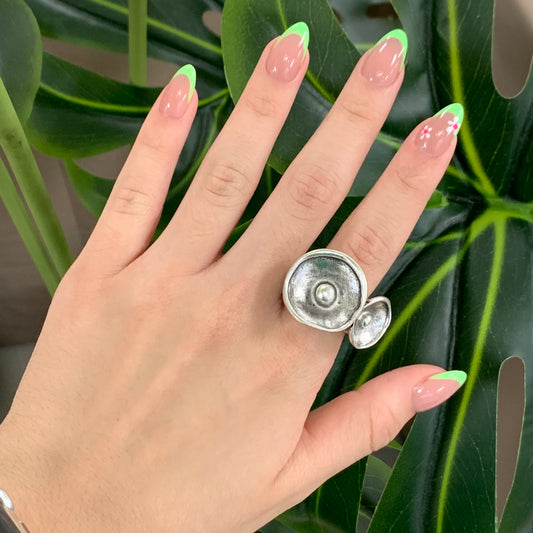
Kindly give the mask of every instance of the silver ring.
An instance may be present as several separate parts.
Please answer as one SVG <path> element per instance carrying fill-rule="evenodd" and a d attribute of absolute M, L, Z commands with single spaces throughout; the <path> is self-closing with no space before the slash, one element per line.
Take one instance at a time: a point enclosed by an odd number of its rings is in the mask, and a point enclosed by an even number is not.
<path fill-rule="evenodd" d="M 293 265 L 287 273 L 283 286 L 283 301 L 290 313 L 300 322 L 314 328 L 330 332 L 347 331 L 351 343 L 357 348 L 367 348 L 378 342 L 385 332 L 391 321 L 391 304 L 387 297 L 378 297 L 367 300 L 367 282 L 362 268 L 349 256 L 339 251 L 327 249 L 317 249 L 303 255 Z"/>

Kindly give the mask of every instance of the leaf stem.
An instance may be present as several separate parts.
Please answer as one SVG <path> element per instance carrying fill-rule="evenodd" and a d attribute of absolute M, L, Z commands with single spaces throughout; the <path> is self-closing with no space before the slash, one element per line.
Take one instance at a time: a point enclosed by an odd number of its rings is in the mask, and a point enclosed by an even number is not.
<path fill-rule="evenodd" d="M 159 29 L 167 33 L 192 44 L 199 47 L 221 56 L 222 52 L 221 47 L 213 44 L 187 32 L 179 29 L 170 24 L 167 24 L 159 20 L 147 16 L 148 25 Z M 128 7 L 123 6 L 108 0 L 91 0 L 91 2 L 110 10 L 127 16 L 129 11 Z"/>
<path fill-rule="evenodd" d="M 3 82 L 0 77 L 0 146 L 3 148 L 24 199 L 39 231 L 53 263 L 60 277 L 67 271 L 73 260 L 67 241 L 47 191 L 41 174 L 23 129 Z"/>
<path fill-rule="evenodd" d="M 53 295 L 59 283 L 59 277 L 42 242 L 37 230 L 26 209 L 22 200 L 19 196 L 16 188 L 3 161 L 0 158 L 0 198 L 3 202 L 33 261 L 39 272 L 50 294 Z"/>
<path fill-rule="evenodd" d="M 130 82 L 135 85 L 140 86 L 146 86 L 147 80 L 147 0 L 129 0 L 128 22 L 129 48 L 129 68 Z"/>

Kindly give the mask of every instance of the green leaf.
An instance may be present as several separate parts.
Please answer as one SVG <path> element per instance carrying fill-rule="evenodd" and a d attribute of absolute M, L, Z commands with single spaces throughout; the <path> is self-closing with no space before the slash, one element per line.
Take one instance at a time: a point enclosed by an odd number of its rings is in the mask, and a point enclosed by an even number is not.
<path fill-rule="evenodd" d="M 378 504 L 377 487 L 371 504 L 365 498 L 366 459 L 335 476 L 302 503 L 282 515 L 280 523 L 297 532 L 396 531 L 414 533 L 468 531 L 496 532 L 495 499 L 496 397 L 500 365 L 510 355 L 522 357 L 526 368 L 526 402 L 517 471 L 499 530 L 504 533 L 532 531 L 533 515 L 528 497 L 533 491 L 533 395 L 531 326 L 533 282 L 533 78 L 516 98 L 505 99 L 497 93 L 491 78 L 492 0 L 393 0 L 399 19 L 371 20 L 365 14 L 377 4 L 369 0 L 332 0 L 346 27 L 346 34 L 325 0 L 227 0 L 223 16 L 222 57 L 218 38 L 205 28 L 200 17 L 208 9 L 220 10 L 221 0 L 152 0 L 149 4 L 149 56 L 181 64 L 191 61 L 198 69 L 198 91 L 203 104 L 173 179 L 157 235 L 172 216 L 202 159 L 231 110 L 223 75 L 223 65 L 232 97 L 237 101 L 265 44 L 299 19 L 307 22 L 311 30 L 309 71 L 269 162 L 281 174 L 326 115 L 361 53 L 392 26 L 405 28 L 410 42 L 404 83 L 394 107 L 346 199 L 314 246 L 325 246 L 379 176 L 410 130 L 419 122 L 455 99 L 467 110 L 454 160 L 403 250 L 376 292 L 389 295 L 394 309 L 390 331 L 375 348 L 359 353 L 345 342 L 315 402 L 315 407 L 381 373 L 402 365 L 424 362 L 467 371 L 470 377 L 461 391 L 441 408 L 418 416 Z M 158 89 L 138 89 L 102 77 L 46 55 L 42 82 L 27 129 L 38 148 L 66 158 L 70 176 L 90 208 L 100 210 L 110 184 L 82 170 L 72 159 L 103 152 L 132 141 Z M 87 46 L 122 52 L 127 51 L 127 0 L 28 0 L 45 35 Z M 244 231 L 280 175 L 266 171 L 257 193 L 228 243 L 228 247 Z"/>
<path fill-rule="evenodd" d="M 492 81 L 491 62 L 493 1 L 445 0 L 392 0 L 400 21 L 410 40 L 405 81 L 395 105 L 352 188 L 353 205 L 345 204 L 314 246 L 325 246 L 362 195 L 366 194 L 409 131 L 426 117 L 453 101 L 463 103 L 466 112 L 454 160 L 405 247 L 376 292 L 387 294 L 392 301 L 393 320 L 389 331 L 376 347 L 357 353 L 345 343 L 316 400 L 315 407 L 381 373 L 407 364 L 428 363 L 466 371 L 470 376 L 462 390 L 440 408 L 418 417 L 376 507 L 358 505 L 351 479 L 337 476 L 284 516 L 300 531 L 354 531 L 354 522 L 344 518 L 359 513 L 358 532 L 369 526 L 370 533 L 403 532 L 415 533 L 469 531 L 496 532 L 496 493 L 495 470 L 497 391 L 500 367 L 508 356 L 522 357 L 526 370 L 526 405 L 516 474 L 499 530 L 504 533 L 533 531 L 533 515 L 529 498 L 533 491 L 533 401 L 533 335 L 531 331 L 533 275 L 533 75 L 516 98 L 507 99 L 499 95 Z M 265 44 L 292 23 L 303 19 L 310 27 L 310 68 L 293 111 L 269 162 L 279 171 L 285 169 L 325 115 L 359 56 L 324 0 L 297 3 L 286 0 L 227 0 L 224 11 L 222 41 L 228 82 L 233 99 L 239 97 Z M 356 33 L 368 20 L 349 21 L 349 5 L 339 2 L 339 11 L 354 43 L 379 40 L 381 34 L 369 35 L 372 25 L 368 25 L 359 39 Z M 333 514 L 316 503 L 325 489 L 329 497 L 334 486 L 339 500 L 352 507 Z M 355 0 L 349 4 L 360 19 L 371 1 Z"/>
<path fill-rule="evenodd" d="M 219 38 L 206 27 L 202 19 L 203 13 L 210 10 L 220 11 L 220 4 L 213 0 L 200 0 L 181 2 L 170 0 L 149 0 L 147 26 L 148 34 L 148 56 L 180 65 L 193 63 L 197 71 L 197 87 L 200 98 L 206 98 L 223 89 L 225 84 Z M 27 0 L 39 23 L 43 35 L 84 46 L 125 53 L 128 51 L 128 0 Z"/>
<path fill-rule="evenodd" d="M 366 461 L 360 461 L 344 470 L 326 482 L 315 492 L 303 502 L 283 513 L 278 520 L 298 533 L 341 533 L 355 531 L 357 524 L 359 505 L 364 478 Z"/>
<path fill-rule="evenodd" d="M 431 197 L 426 206 L 427 209 L 431 209 L 443 207 L 450 204 L 449 203 L 443 193 L 437 190 L 435 190 Z"/>
<path fill-rule="evenodd" d="M 380 500 L 382 494 L 388 482 L 392 472 L 392 468 L 379 458 L 373 455 L 368 455 L 364 481 L 362 491 L 361 505 L 368 509 L 371 515 L 373 513 Z"/>
<path fill-rule="evenodd" d="M 161 89 L 157 88 L 143 88 L 116 82 L 48 54 L 44 54 L 42 82 L 36 98 L 33 112 L 26 126 L 31 143 L 40 150 L 50 155 L 67 159 L 85 157 L 105 152 L 133 142 L 146 115 Z M 199 111 L 180 161 L 181 166 L 189 167 L 202 150 L 205 139 L 211 135 L 211 127 L 218 118 L 217 109 L 228 100 L 227 91 L 222 91 L 216 98 L 199 101 Z"/>
<path fill-rule="evenodd" d="M 471 3 L 466 0 L 448 0 L 444 2 L 433 1 L 432 24 L 442 30 L 432 34 L 434 41 L 430 51 L 431 71 L 435 98 L 438 105 L 450 101 L 462 102 L 466 110 L 461 132 L 461 140 L 458 153 L 472 179 L 476 189 L 485 197 L 508 196 L 516 180 L 521 180 L 520 164 L 529 151 L 533 125 L 530 118 L 533 110 L 533 85 L 531 77 L 521 93 L 512 99 L 503 98 L 497 91 L 492 80 L 491 61 L 493 0 Z M 409 20 L 411 24 L 422 24 L 422 13 L 425 3 L 421 0 L 401 0 L 393 2 L 397 7 L 401 19 Z M 513 199 L 527 202 L 533 200 L 533 183 L 527 191 Z M 471 34 L 475 24 L 476 35 Z M 473 86 L 483 90 L 472 90 Z"/>
<path fill-rule="evenodd" d="M 10 166 L 14 178 L 18 184 L 21 197 L 26 201 L 24 205 L 10 180 L 10 176 L 6 168 L 2 197 L 8 210 L 50 292 L 52 292 L 57 284 L 57 274 L 62 275 L 69 267 L 72 261 L 71 253 L 24 131 L 23 126 L 32 108 L 41 70 L 41 43 L 38 27 L 31 12 L 24 3 L 17 0 L 0 0 L 3 15 L 0 36 L 0 145 Z M 50 261 L 44 257 L 49 252 L 55 273 L 50 270 Z M 36 243 L 42 238 L 45 248 Z M 31 221 L 29 213 L 36 223 Z"/>
<path fill-rule="evenodd" d="M 74 160 L 107 152 L 121 146 L 133 143 L 143 121 L 162 88 L 141 88 L 115 81 L 45 53 L 41 81 L 31 116 L 26 125 L 27 134 L 33 146 L 47 154 L 64 159 L 70 176 L 85 205 L 95 214 L 99 214 L 110 188 L 108 181 L 86 172 Z M 148 56 L 177 64 L 193 63 L 197 72 L 196 88 L 199 95 L 199 109 L 190 134 L 179 160 L 156 234 L 159 235 L 174 213 L 207 150 L 221 128 L 233 106 L 229 98 L 224 75 L 219 37 L 204 25 L 203 16 L 209 10 L 221 12 L 222 0 L 201 0 L 178 2 L 170 0 L 149 0 L 148 5 Z M 128 49 L 128 0 L 27 0 L 37 19 L 43 35 L 84 46 L 125 53 Z"/>
<path fill-rule="evenodd" d="M 159 89 L 151 88 L 141 88 L 117 82 L 94 73 L 46 53 L 43 56 L 43 67 L 41 83 L 32 114 L 26 125 L 26 130 L 31 143 L 42 152 L 56 157 L 69 158 L 92 156 L 133 142 L 145 116 L 159 93 Z"/>
<path fill-rule="evenodd" d="M 327 3 L 322 0 L 310 0 L 306 2 L 259 2 L 252 0 L 225 0 L 222 27 L 222 48 L 228 84 L 233 100 L 238 99 L 265 45 L 295 22 L 304 21 L 309 25 L 311 37 L 309 45 L 310 61 L 308 73 L 272 153 L 268 163 L 282 174 L 289 163 L 303 146 L 324 117 L 360 55 L 341 28 Z M 312 37 L 320 32 L 327 37 L 327 42 L 321 43 Z"/>
<path fill-rule="evenodd" d="M 41 70 L 41 58 L 42 54 L 41 41 L 38 25 L 31 11 L 22 0 L 0 0 L 0 76 L 3 80 L 21 122 L 25 121 L 30 114 L 34 98 L 38 88 Z"/>
<path fill-rule="evenodd" d="M 279 521 L 275 520 L 270 522 L 261 528 L 257 533 L 295 533 L 295 530 L 286 526 L 282 524 Z"/>
<path fill-rule="evenodd" d="M 102 178 L 95 175 L 85 170 L 79 166 L 72 160 L 66 160 L 65 163 L 67 174 L 76 192 L 89 212 L 99 218 L 114 184 L 113 180 Z"/>
<path fill-rule="evenodd" d="M 159 235 L 169 222 L 187 190 L 204 156 L 220 129 L 232 107 L 227 96 L 219 101 L 212 102 L 206 106 L 205 110 L 200 111 L 182 152 L 172 180 L 155 236 Z M 65 165 L 68 176 L 76 191 L 84 204 L 91 213 L 98 217 L 101 213 L 115 181 L 94 175 L 84 169 L 72 159 L 65 159 Z"/>
<path fill-rule="evenodd" d="M 394 440 L 389 443 L 388 447 L 392 449 L 397 451 L 401 451 L 402 449 L 402 444 L 401 444 L 396 440 Z"/>
<path fill-rule="evenodd" d="M 0 198 L 3 202 L 16 228 L 44 282 L 50 294 L 54 293 L 59 283 L 59 276 L 42 242 L 39 234 L 30 216 L 2 160 L 0 158 Z"/>

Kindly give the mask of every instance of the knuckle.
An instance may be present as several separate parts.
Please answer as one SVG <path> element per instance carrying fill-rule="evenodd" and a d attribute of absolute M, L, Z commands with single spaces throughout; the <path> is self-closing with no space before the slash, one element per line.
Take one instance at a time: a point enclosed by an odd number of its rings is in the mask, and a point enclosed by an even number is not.
<path fill-rule="evenodd" d="M 318 164 L 312 164 L 299 169 L 289 182 L 288 193 L 290 198 L 295 206 L 300 209 L 294 215 L 306 220 L 314 218 L 316 214 L 325 208 L 334 204 L 341 194 L 339 183 L 339 179 L 335 172 Z"/>
<path fill-rule="evenodd" d="M 248 109 L 256 116 L 260 118 L 272 118 L 276 116 L 276 104 L 273 98 L 265 94 L 252 93 L 243 97 L 243 104 Z"/>
<path fill-rule="evenodd" d="M 120 302 L 120 307 L 124 309 L 138 323 L 143 323 L 147 324 L 151 319 L 158 319 L 168 313 L 168 310 L 172 308 L 173 303 L 180 293 L 181 288 L 177 279 L 165 276 L 154 276 L 149 280 L 140 280 L 135 284 L 131 284 L 131 280 L 124 276 L 119 279 L 116 284 L 115 295 L 115 301 Z"/>
<path fill-rule="evenodd" d="M 359 123 L 370 123 L 374 124 L 380 120 L 379 114 L 371 104 L 354 99 L 344 99 L 339 103 L 342 114 L 351 122 Z"/>
<path fill-rule="evenodd" d="M 165 137 L 159 134 L 152 132 L 148 129 L 143 129 L 139 134 L 136 141 L 136 145 L 140 146 L 145 154 L 153 154 L 159 157 L 168 153 L 168 144 L 166 141 Z"/>
<path fill-rule="evenodd" d="M 353 230 L 347 243 L 348 253 L 362 266 L 371 266 L 389 261 L 393 253 L 391 245 L 387 240 L 386 235 L 387 233 L 378 226 L 373 226 L 369 224 L 364 224 L 357 227 Z"/>
<path fill-rule="evenodd" d="M 115 212 L 131 216 L 146 216 L 150 211 L 153 204 L 153 199 L 150 194 L 138 188 L 131 186 L 122 186 L 117 189 L 112 200 L 112 210 Z"/>
<path fill-rule="evenodd" d="M 393 169 L 393 177 L 397 183 L 399 183 L 405 192 L 410 196 L 415 195 L 416 197 L 420 196 L 422 200 L 428 192 L 428 182 L 427 178 L 414 168 L 406 166 Z"/>
<path fill-rule="evenodd" d="M 384 402 L 371 402 L 368 406 L 368 447 L 373 452 L 379 450 L 393 440 L 400 429 L 396 416 L 388 403 Z"/>
<path fill-rule="evenodd" d="M 246 196 L 251 187 L 251 181 L 246 172 L 237 166 L 229 162 L 219 162 L 209 173 L 205 180 L 204 189 L 208 197 L 212 204 L 223 207 L 227 206 L 232 207 L 236 202 L 239 203 Z"/>

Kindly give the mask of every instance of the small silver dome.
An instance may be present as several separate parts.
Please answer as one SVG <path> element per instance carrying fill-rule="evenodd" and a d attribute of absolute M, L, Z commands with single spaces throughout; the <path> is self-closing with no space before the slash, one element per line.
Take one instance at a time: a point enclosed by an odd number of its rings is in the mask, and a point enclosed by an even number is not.
<path fill-rule="evenodd" d="M 368 301 L 355 321 L 350 331 L 349 335 L 350 341 L 355 348 L 361 349 L 371 347 L 381 339 L 391 322 L 391 304 L 388 298 L 384 297 L 378 297 L 368 300 Z"/>

